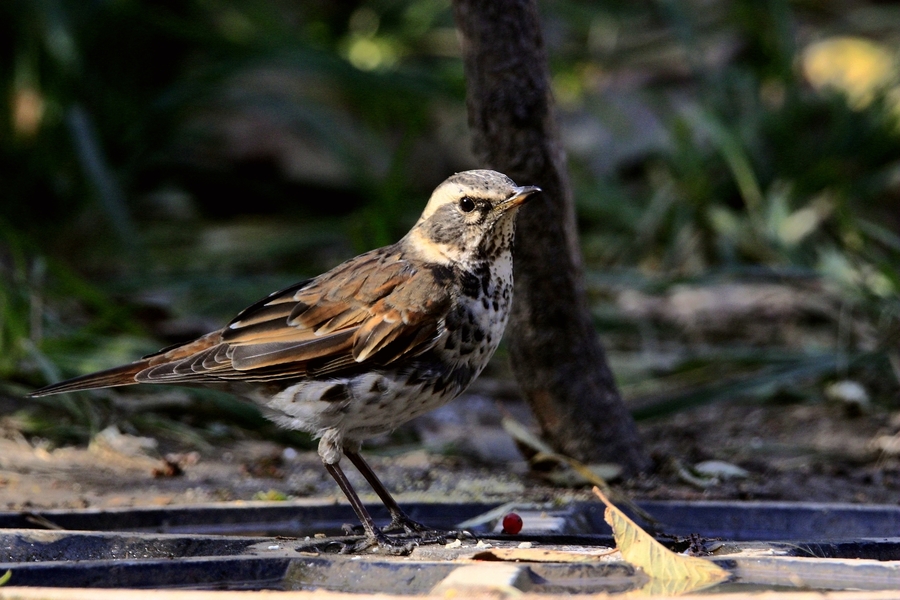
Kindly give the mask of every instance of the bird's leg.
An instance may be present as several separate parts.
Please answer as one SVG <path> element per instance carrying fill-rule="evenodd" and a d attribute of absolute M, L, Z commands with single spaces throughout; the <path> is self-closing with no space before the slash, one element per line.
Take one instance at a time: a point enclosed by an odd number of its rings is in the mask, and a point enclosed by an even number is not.
<path fill-rule="evenodd" d="M 461 532 L 435 530 L 412 519 L 404 512 L 367 463 L 357 451 L 344 447 L 343 453 L 354 465 L 370 485 L 388 510 L 391 516 L 391 521 L 383 530 L 390 531 L 402 530 L 411 535 L 417 535 L 425 541 L 439 541 L 443 543 L 449 537 L 459 534 Z"/>
<path fill-rule="evenodd" d="M 384 529 L 388 531 L 401 528 L 410 534 L 429 530 L 429 528 L 411 519 L 400 507 L 361 455 L 355 451 L 344 447 L 344 454 L 354 465 L 367 481 L 389 511 L 391 518 L 391 523 Z"/>
<path fill-rule="evenodd" d="M 359 498 L 343 471 L 337 463 L 333 464 L 324 462 L 325 468 L 337 483 L 349 501 L 351 506 L 365 529 L 366 540 L 347 549 L 347 552 L 360 551 L 375 545 L 387 549 L 406 554 L 412 549 L 412 545 L 408 543 L 399 543 L 389 538 L 377 527 L 371 516 Z"/>

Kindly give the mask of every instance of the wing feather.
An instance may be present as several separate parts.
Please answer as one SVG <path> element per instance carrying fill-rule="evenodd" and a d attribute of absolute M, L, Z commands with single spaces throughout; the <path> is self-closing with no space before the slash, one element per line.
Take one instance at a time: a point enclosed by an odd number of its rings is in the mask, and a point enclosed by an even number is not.
<path fill-rule="evenodd" d="M 420 353 L 431 347 L 444 331 L 444 321 L 450 306 L 451 292 L 446 282 L 439 284 L 429 270 L 419 270 L 401 257 L 397 245 L 363 254 L 312 280 L 301 282 L 268 296 L 244 310 L 224 328 L 188 343 L 168 348 L 125 367 L 53 386 L 39 392 L 52 393 L 141 382 L 152 383 L 198 383 L 235 380 L 263 382 L 352 372 L 369 365 L 385 367 L 402 357 Z"/>
<path fill-rule="evenodd" d="M 287 342 L 270 342 L 235 346 L 231 357 L 234 368 L 240 371 L 248 371 L 282 364 L 301 363 L 324 356 L 340 355 L 349 351 L 355 330 L 348 330 L 328 336 L 299 341 Z"/>

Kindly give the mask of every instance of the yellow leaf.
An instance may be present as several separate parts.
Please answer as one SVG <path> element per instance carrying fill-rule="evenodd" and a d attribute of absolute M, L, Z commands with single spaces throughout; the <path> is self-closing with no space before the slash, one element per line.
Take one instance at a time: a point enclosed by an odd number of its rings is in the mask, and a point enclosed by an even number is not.
<path fill-rule="evenodd" d="M 12 575 L 12 571 L 7 569 L 6 573 L 1 576 L 0 577 L 0 586 L 2 586 L 7 583 L 10 579 Z"/>
<path fill-rule="evenodd" d="M 730 578 L 730 573 L 709 560 L 674 553 L 666 548 L 647 533 L 611 503 L 596 486 L 593 491 L 606 506 L 605 519 L 612 528 L 615 540 L 624 560 L 644 571 L 651 579 L 647 586 L 637 591 L 641 595 L 651 592 L 664 591 L 671 594 L 679 594 L 705 588 Z"/>

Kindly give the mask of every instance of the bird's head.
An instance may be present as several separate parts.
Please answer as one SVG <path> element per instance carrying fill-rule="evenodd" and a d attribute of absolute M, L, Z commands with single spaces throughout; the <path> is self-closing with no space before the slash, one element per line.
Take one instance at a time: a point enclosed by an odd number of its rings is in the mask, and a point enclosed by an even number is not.
<path fill-rule="evenodd" d="M 515 231 L 515 217 L 518 208 L 541 188 L 531 186 L 518 186 L 508 177 L 498 172 L 489 170 L 474 170 L 458 173 L 448 178 L 435 189 L 419 220 L 407 236 L 406 241 L 425 258 L 442 263 L 466 263 L 486 258 L 500 252 L 508 251 L 511 246 Z"/>

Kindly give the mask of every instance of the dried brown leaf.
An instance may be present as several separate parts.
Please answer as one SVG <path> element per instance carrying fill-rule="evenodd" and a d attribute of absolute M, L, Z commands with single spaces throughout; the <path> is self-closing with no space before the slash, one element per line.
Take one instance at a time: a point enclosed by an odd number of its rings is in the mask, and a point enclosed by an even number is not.
<path fill-rule="evenodd" d="M 613 549 L 596 552 L 581 552 L 563 551 L 534 548 L 497 548 L 472 555 L 472 559 L 479 561 L 505 561 L 528 562 L 553 562 L 558 563 L 581 562 L 591 562 L 601 557 L 612 554 L 619 550 Z"/>

